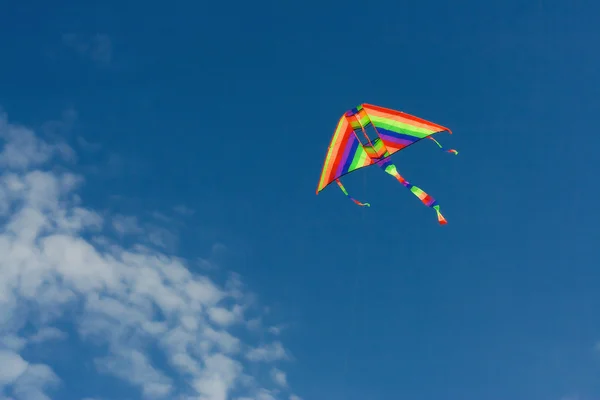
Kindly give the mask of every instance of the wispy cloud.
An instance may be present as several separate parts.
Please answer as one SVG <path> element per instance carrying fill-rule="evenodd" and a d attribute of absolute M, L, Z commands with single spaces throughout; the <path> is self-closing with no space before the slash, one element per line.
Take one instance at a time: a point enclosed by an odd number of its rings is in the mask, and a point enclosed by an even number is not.
<path fill-rule="evenodd" d="M 287 377 L 286 373 L 282 371 L 277 368 L 273 368 L 271 371 L 271 376 L 274 382 L 281 387 L 287 387 Z"/>
<path fill-rule="evenodd" d="M 288 359 L 289 355 L 286 350 L 283 346 L 281 342 L 277 341 L 272 343 L 271 343 L 250 349 L 245 356 L 251 361 L 256 362 L 270 362 Z"/>
<path fill-rule="evenodd" d="M 43 327 L 35 334 L 30 337 L 29 340 L 30 343 L 38 343 L 36 344 L 43 343 L 49 341 L 57 341 L 66 339 L 68 336 L 66 333 L 54 327 Z"/>
<path fill-rule="evenodd" d="M 62 36 L 62 40 L 65 45 L 74 50 L 82 56 L 88 57 L 97 63 L 103 65 L 107 65 L 111 63 L 113 56 L 113 45 L 109 36 L 105 34 L 97 34 L 89 36 L 75 33 L 67 33 Z"/>
<path fill-rule="evenodd" d="M 120 236 L 131 235 L 137 235 L 143 233 L 144 231 L 140 225 L 137 217 L 133 216 L 128 216 L 117 214 L 112 219 L 112 225 L 115 230 Z"/>
<path fill-rule="evenodd" d="M 39 166 L 47 162 L 54 157 L 58 156 L 65 159 L 70 159 L 71 149 L 63 143 L 50 143 L 39 140 L 32 131 L 23 126 L 17 125 L 8 125 L 5 113 L 0 113 L 0 138 L 4 143 L 4 147 L 0 154 L 0 167 L 22 171 Z"/>
<path fill-rule="evenodd" d="M 18 399 L 49 399 L 50 393 L 70 387 L 68 377 L 59 377 L 53 367 L 54 359 L 30 361 L 27 350 L 31 346 L 51 346 L 57 341 L 76 340 L 70 350 L 77 353 L 80 345 L 94 347 L 92 363 L 98 376 L 110 375 L 138 389 L 141 397 L 152 399 L 177 399 L 226 400 L 235 392 L 238 397 L 259 400 L 283 399 L 298 400 L 287 392 L 288 376 L 272 363 L 290 359 L 288 351 L 281 342 L 251 343 L 254 335 L 243 333 L 249 321 L 261 318 L 261 314 L 237 274 L 220 284 L 187 268 L 187 261 L 167 254 L 158 247 L 148 246 L 153 227 L 139 216 L 111 215 L 85 207 L 77 193 L 84 177 L 55 167 L 54 162 L 61 153 L 29 129 L 11 124 L 1 115 L 0 120 L 0 159 L 3 169 L 0 179 L 0 358 L 0 395 Z M 57 320 L 69 333 L 56 328 Z M 119 239 L 128 236 L 128 247 Z M 86 393 L 92 397 L 102 397 L 97 393 Z"/>
<path fill-rule="evenodd" d="M 26 361 L 16 352 L 4 350 L 0 350 L 0 388 L 7 387 L 12 387 L 12 395 L 18 399 L 34 399 L 45 400 L 50 398 L 45 393 L 46 390 L 56 387 L 60 381 L 51 368 L 46 365 L 40 364 L 33 364 Z"/>
<path fill-rule="evenodd" d="M 81 136 L 77 136 L 77 142 L 80 148 L 85 151 L 92 152 L 96 152 L 100 150 L 102 146 L 100 144 L 91 142 Z"/>
<path fill-rule="evenodd" d="M 141 388 L 144 397 L 151 398 L 158 398 L 166 396 L 174 391 L 172 380 L 162 372 L 153 367 L 151 362 L 147 355 L 141 351 L 136 349 L 132 349 L 128 346 L 123 346 L 113 349 L 110 355 L 106 357 L 96 359 L 95 363 L 99 371 L 106 374 L 110 374 L 127 381 Z"/>
<path fill-rule="evenodd" d="M 279 325 L 271 326 L 268 328 L 268 332 L 274 335 L 281 335 L 283 331 L 287 326 L 282 324 Z"/>
<path fill-rule="evenodd" d="M 173 209 L 175 212 L 181 215 L 188 216 L 192 215 L 196 212 L 194 210 L 184 205 L 178 205 L 173 208 Z"/>

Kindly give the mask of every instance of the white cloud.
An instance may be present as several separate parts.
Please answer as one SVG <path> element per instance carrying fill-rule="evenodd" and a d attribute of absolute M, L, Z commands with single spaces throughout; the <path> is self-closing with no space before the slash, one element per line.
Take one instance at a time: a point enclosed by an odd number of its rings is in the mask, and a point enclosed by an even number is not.
<path fill-rule="evenodd" d="M 49 388 L 55 388 L 60 382 L 60 380 L 49 366 L 42 364 L 29 364 L 24 373 L 19 376 L 13 386 L 13 395 L 19 399 L 44 400 L 51 400 L 45 393 Z"/>
<path fill-rule="evenodd" d="M 258 347 L 250 349 L 246 355 L 246 356 L 250 361 L 259 362 L 270 362 L 287 359 L 289 356 L 287 352 L 283 346 L 281 342 L 277 341 L 276 342 Z"/>
<path fill-rule="evenodd" d="M 56 386 L 60 381 L 53 371 L 49 366 L 42 364 L 31 364 L 26 361 L 16 352 L 4 350 L 0 350 L 0 391 L 5 388 L 11 387 L 13 391 L 13 395 L 18 399 L 44 400 L 49 399 L 44 392 L 46 388 Z"/>
<path fill-rule="evenodd" d="M 275 325 L 277 326 L 272 326 L 268 328 L 268 332 L 274 335 L 280 335 L 285 327 L 284 325 Z"/>
<path fill-rule="evenodd" d="M 276 399 L 273 394 L 273 392 L 265 389 L 262 389 L 258 391 L 256 398 L 256 400 L 276 400 Z"/>
<path fill-rule="evenodd" d="M 123 236 L 132 234 L 133 235 L 141 234 L 144 232 L 141 226 L 139 225 L 137 217 L 133 216 L 127 216 L 118 214 L 120 215 L 115 215 L 112 219 L 112 225 L 119 235 Z"/>
<path fill-rule="evenodd" d="M 253 318 L 249 320 L 248 320 L 246 324 L 248 329 L 252 331 L 260 331 L 262 328 L 262 323 L 261 318 Z"/>
<path fill-rule="evenodd" d="M 144 245 L 153 231 L 152 226 L 142 222 L 139 216 L 111 215 L 86 208 L 77 193 L 82 177 L 54 167 L 51 162 L 63 154 L 55 146 L 42 141 L 29 129 L 9 124 L 4 116 L 0 116 L 0 162 L 4 167 L 0 176 L 0 340 L 0 394 L 16 399 L 47 399 L 50 392 L 69 387 L 68 378 L 61 380 L 52 368 L 54 360 L 27 359 L 26 350 L 31 346 L 52 346 L 55 340 L 75 340 L 68 346 L 75 355 L 81 346 L 93 347 L 94 359 L 89 360 L 99 375 L 109 375 L 137 389 L 143 398 L 187 398 L 199 400 L 228 400 L 234 391 L 244 397 L 267 400 L 279 392 L 267 388 L 271 385 L 287 386 L 287 376 L 277 369 L 272 381 L 261 382 L 259 378 L 250 377 L 246 369 L 263 376 L 256 365 L 247 369 L 248 361 L 267 363 L 290 358 L 282 343 L 253 344 L 243 330 L 251 319 L 260 320 L 250 294 L 243 287 L 240 277 L 234 274 L 223 285 L 189 270 L 186 261 Z M 115 239 L 115 231 L 139 242 L 126 248 Z M 70 334 L 56 328 L 58 321 Z"/>
<path fill-rule="evenodd" d="M 227 309 L 222 307 L 213 307 L 208 310 L 209 316 L 212 321 L 217 324 L 223 326 L 228 326 L 233 324 L 241 320 L 243 316 L 243 310 L 241 306 L 235 305 L 231 311 Z"/>
<path fill-rule="evenodd" d="M 201 374 L 195 380 L 193 385 L 199 394 L 201 400 L 227 400 L 229 392 L 242 372 L 242 368 L 240 363 L 222 354 L 215 354 L 205 357 L 205 367 Z"/>
<path fill-rule="evenodd" d="M 145 238 L 145 242 L 164 249 L 173 249 L 177 242 L 177 238 L 172 232 L 165 228 L 160 227 L 154 224 L 144 224 L 139 221 L 138 217 L 134 216 L 119 215 L 112 216 L 112 227 L 120 237 L 131 236 L 136 236 Z"/>
<path fill-rule="evenodd" d="M 271 376 L 274 382 L 278 385 L 282 387 L 287 387 L 287 377 L 286 373 L 282 371 L 277 368 L 273 368 L 271 371 Z"/>
<path fill-rule="evenodd" d="M 150 361 L 147 356 L 140 351 L 125 347 L 125 348 L 114 349 L 110 356 L 96 360 L 96 364 L 100 372 L 114 375 L 124 380 L 128 380 L 133 384 L 141 387 L 145 397 L 150 398 L 158 398 L 163 397 L 171 393 L 173 389 L 172 380 L 152 366 Z"/>
<path fill-rule="evenodd" d="M 15 381 L 27 370 L 28 364 L 20 355 L 12 351 L 0 350 L 0 386 L 12 383 Z"/>
<path fill-rule="evenodd" d="M 32 343 L 42 343 L 47 341 L 51 341 L 62 340 L 67 338 L 67 334 L 58 329 L 54 327 L 45 327 L 41 329 L 36 333 L 28 339 Z"/>
<path fill-rule="evenodd" d="M 11 334 L 9 334 L 3 337 L 0 337 L 0 347 L 2 347 L 10 350 L 19 351 L 27 344 L 27 339 Z"/>
<path fill-rule="evenodd" d="M 0 140 L 4 140 L 5 144 L 0 154 L 0 167 L 22 170 L 45 163 L 52 157 L 58 154 L 62 154 L 63 145 L 54 144 L 54 145 L 38 140 L 34 133 L 25 127 L 16 125 L 8 126 L 6 119 L 6 115 L 0 113 Z"/>

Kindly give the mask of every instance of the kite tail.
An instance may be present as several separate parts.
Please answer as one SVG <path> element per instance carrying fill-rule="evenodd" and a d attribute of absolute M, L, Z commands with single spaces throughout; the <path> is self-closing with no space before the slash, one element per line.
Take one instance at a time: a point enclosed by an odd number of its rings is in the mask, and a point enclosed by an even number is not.
<path fill-rule="evenodd" d="M 441 213 L 439 207 L 436 200 L 421 189 L 415 186 L 410 183 L 399 174 L 395 166 L 389 159 L 385 159 L 377 164 L 387 173 L 391 175 L 397 179 L 400 183 L 410 190 L 416 196 L 427 206 L 433 208 L 436 212 L 438 220 L 441 226 L 447 224 L 447 221 Z"/>
<path fill-rule="evenodd" d="M 336 179 L 336 182 L 345 195 L 356 204 L 360 206 L 363 206 L 370 207 L 370 204 L 368 203 L 362 203 L 355 199 L 351 197 L 339 179 Z"/>
<path fill-rule="evenodd" d="M 429 139 L 433 141 L 439 146 L 441 150 L 446 152 L 453 153 L 456 155 L 458 155 L 458 151 L 454 149 L 449 149 L 445 148 L 435 139 L 431 136 L 428 136 Z"/>

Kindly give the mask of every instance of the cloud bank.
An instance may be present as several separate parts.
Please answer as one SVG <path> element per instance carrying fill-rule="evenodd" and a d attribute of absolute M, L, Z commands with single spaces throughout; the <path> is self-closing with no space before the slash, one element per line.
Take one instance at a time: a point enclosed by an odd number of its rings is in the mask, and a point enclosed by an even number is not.
<path fill-rule="evenodd" d="M 59 374 L 71 360 L 77 360 L 78 379 L 123 387 L 139 399 L 242 400 L 300 399 L 289 391 L 288 376 L 280 368 L 290 361 L 289 350 L 267 330 L 258 335 L 250 322 L 261 318 L 239 276 L 232 274 L 227 282 L 219 284 L 204 275 L 193 272 L 184 259 L 168 255 L 148 240 L 149 233 L 136 216 L 110 215 L 86 207 L 77 193 L 85 179 L 72 171 L 64 157 L 66 145 L 47 142 L 30 129 L 9 122 L 6 115 L 0 115 L 0 273 L 0 400 L 14 399 L 41 400 L 53 398 L 70 399 L 75 390 L 73 373 Z M 80 393 L 77 398 L 104 399 L 120 397 L 104 393 Z M 129 247 L 119 243 L 124 235 L 139 240 Z M 179 214 L 190 215 L 192 211 L 178 204 Z M 61 348 L 59 357 L 53 352 L 53 348 Z"/>

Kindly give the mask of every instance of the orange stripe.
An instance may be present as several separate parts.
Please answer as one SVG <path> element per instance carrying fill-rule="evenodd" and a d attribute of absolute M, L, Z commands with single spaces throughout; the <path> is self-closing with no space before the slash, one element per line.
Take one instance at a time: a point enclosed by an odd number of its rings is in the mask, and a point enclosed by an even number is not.
<path fill-rule="evenodd" d="M 342 116 L 339 121 L 332 137 L 328 152 L 325 158 L 320 180 L 317 189 L 317 194 L 321 188 L 321 182 L 323 182 L 323 187 L 332 182 L 331 176 L 336 167 L 339 163 L 340 156 L 339 153 L 341 145 L 344 143 L 349 133 L 353 131 L 349 125 L 346 117 Z M 324 176 L 327 178 L 323 181 Z M 329 163 L 327 161 L 329 157 Z"/>

